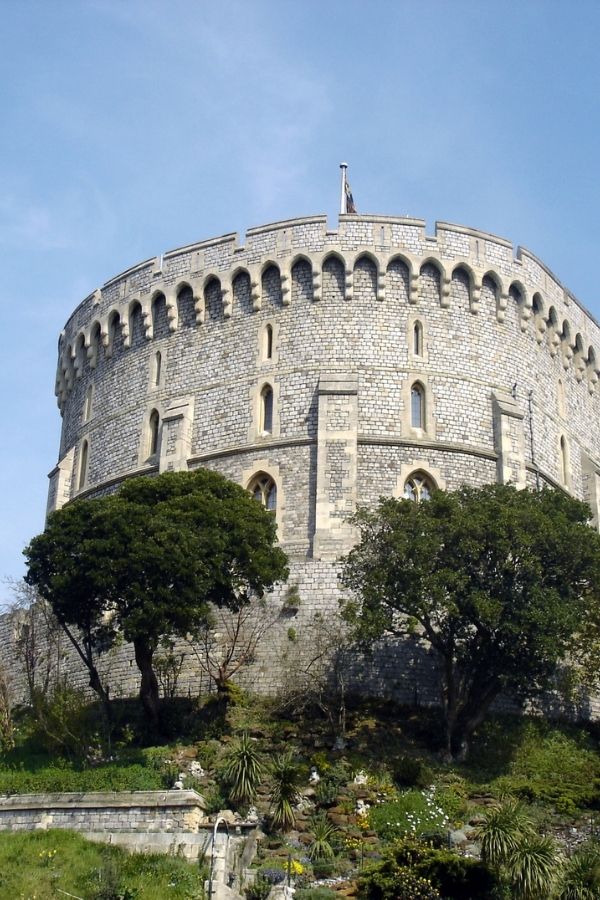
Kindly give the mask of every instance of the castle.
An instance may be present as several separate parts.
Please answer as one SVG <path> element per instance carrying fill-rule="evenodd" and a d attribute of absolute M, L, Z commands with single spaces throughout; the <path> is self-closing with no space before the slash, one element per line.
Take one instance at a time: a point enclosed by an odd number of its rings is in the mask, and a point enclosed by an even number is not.
<path fill-rule="evenodd" d="M 88 296 L 73 313 L 60 336 L 56 391 L 63 420 L 59 462 L 50 475 L 49 512 L 78 496 L 93 496 L 113 489 L 126 477 L 207 466 L 243 485 L 276 516 L 279 538 L 291 561 L 290 581 L 302 599 L 298 619 L 335 606 L 339 593 L 335 562 L 355 540 L 348 518 L 358 504 L 374 503 L 381 494 L 421 499 L 432 489 L 510 481 L 518 486 L 555 485 L 590 503 L 596 526 L 600 520 L 600 326 L 539 259 L 501 238 L 467 227 L 437 222 L 434 235 L 427 234 L 424 220 L 404 217 L 340 215 L 337 230 L 328 230 L 326 216 L 294 219 L 248 230 L 243 246 L 235 233 L 186 246 L 131 267 Z M 253 670 L 253 683 L 267 691 L 277 682 L 275 661 L 266 654 Z M 122 679 L 136 678 L 125 651 L 120 670 Z"/>

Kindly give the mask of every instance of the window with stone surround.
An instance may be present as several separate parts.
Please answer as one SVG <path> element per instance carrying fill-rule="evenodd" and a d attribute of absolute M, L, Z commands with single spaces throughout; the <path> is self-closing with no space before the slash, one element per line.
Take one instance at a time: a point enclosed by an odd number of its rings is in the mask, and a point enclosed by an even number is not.
<path fill-rule="evenodd" d="M 273 430 L 273 389 L 269 384 L 265 384 L 261 391 L 260 398 L 260 422 L 259 429 L 262 434 L 271 434 Z"/>
<path fill-rule="evenodd" d="M 265 327 L 262 336 L 262 357 L 265 361 L 273 359 L 273 327 L 269 322 Z"/>
<path fill-rule="evenodd" d="M 84 440 L 81 446 L 79 462 L 79 468 L 77 484 L 77 488 L 80 492 L 85 487 L 87 480 L 88 468 L 89 448 L 88 441 Z"/>
<path fill-rule="evenodd" d="M 569 450 L 567 441 L 564 435 L 561 435 L 560 440 L 560 475 L 563 486 L 569 487 Z"/>
<path fill-rule="evenodd" d="M 264 472 L 259 472 L 251 481 L 248 488 L 253 497 L 270 512 L 275 513 L 277 508 L 277 488 L 274 479 Z"/>
<path fill-rule="evenodd" d="M 162 370 L 162 356 L 161 351 L 156 351 L 154 358 L 153 375 L 153 384 L 156 388 L 160 385 Z"/>
<path fill-rule="evenodd" d="M 93 387 L 91 384 L 87 389 L 85 396 L 83 414 L 83 422 L 85 423 L 89 421 L 91 417 L 92 410 L 93 392 Z"/>
<path fill-rule="evenodd" d="M 420 382 L 414 382 L 411 387 L 411 427 L 424 430 L 426 418 L 425 415 L 425 392 L 423 386 Z"/>
<path fill-rule="evenodd" d="M 423 356 L 423 330 L 422 323 L 418 320 L 414 322 L 413 331 L 413 354 L 419 357 Z"/>
<path fill-rule="evenodd" d="M 160 423 L 160 418 L 158 410 L 154 409 L 150 412 L 148 431 L 148 457 L 151 458 L 155 457 L 158 453 L 159 447 Z"/>
<path fill-rule="evenodd" d="M 435 488 L 433 481 L 424 471 L 417 471 L 409 476 L 405 482 L 403 494 L 404 498 L 415 502 L 419 502 L 429 500 L 432 492 Z"/>

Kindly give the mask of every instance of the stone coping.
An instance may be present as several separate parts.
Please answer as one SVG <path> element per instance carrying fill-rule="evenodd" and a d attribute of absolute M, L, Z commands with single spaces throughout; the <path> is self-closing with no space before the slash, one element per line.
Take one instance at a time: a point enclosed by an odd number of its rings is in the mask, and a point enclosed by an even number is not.
<path fill-rule="evenodd" d="M 142 807 L 149 808 L 172 807 L 199 807 L 204 810 L 206 803 L 203 797 L 194 790 L 168 790 L 163 791 L 74 792 L 56 793 L 18 794 L 0 796 L 0 812 L 24 809 L 46 809 L 123 808 Z"/>

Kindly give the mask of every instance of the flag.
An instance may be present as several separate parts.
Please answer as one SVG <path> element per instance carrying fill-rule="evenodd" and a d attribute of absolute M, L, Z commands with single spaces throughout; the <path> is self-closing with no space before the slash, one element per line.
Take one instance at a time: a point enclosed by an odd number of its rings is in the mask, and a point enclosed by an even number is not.
<path fill-rule="evenodd" d="M 345 187 L 345 198 L 346 214 L 358 214 L 354 202 L 353 197 L 349 183 L 346 178 L 344 185 Z"/>

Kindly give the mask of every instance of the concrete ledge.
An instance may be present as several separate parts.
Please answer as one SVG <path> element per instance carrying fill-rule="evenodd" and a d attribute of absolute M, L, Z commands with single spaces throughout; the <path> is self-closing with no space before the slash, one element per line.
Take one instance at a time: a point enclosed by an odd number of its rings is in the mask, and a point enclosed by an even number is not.
<path fill-rule="evenodd" d="M 204 809 L 206 804 L 204 798 L 194 790 L 171 790 L 169 791 L 155 791 L 63 793 L 23 794 L 0 796 L 0 812 L 8 811 L 40 809 L 46 812 L 52 809 L 88 809 L 133 808 L 192 807 Z"/>

